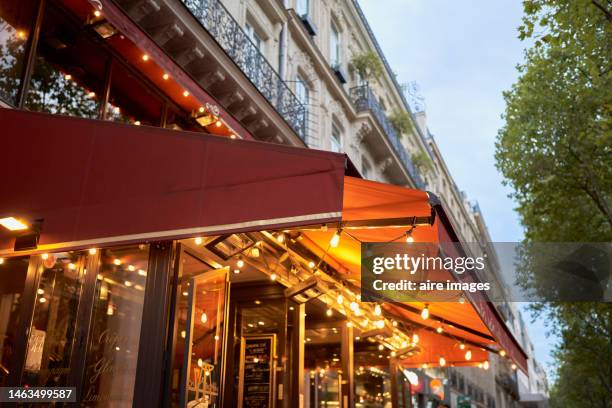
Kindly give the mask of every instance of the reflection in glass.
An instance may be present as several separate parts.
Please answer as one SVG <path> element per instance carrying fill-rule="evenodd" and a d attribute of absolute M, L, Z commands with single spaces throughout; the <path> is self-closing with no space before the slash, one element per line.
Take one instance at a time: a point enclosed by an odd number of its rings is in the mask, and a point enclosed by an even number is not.
<path fill-rule="evenodd" d="M 147 272 L 149 247 L 144 245 L 111 249 L 106 249 L 101 252 L 100 270 L 97 276 L 93 316 L 86 365 L 86 370 L 82 401 L 84 405 L 99 407 L 132 407 L 143 306 Z"/>
<path fill-rule="evenodd" d="M 29 336 L 22 384 L 32 386 L 64 386 L 70 371 L 70 358 L 74 342 L 77 319 L 77 313 L 83 281 L 84 271 L 83 264 L 85 257 L 77 253 L 58 253 L 42 255 L 42 269 L 37 290 L 33 318 Z"/>
<path fill-rule="evenodd" d="M 18 90 L 20 85 L 22 72 L 25 56 L 25 47 L 31 31 L 30 27 L 36 7 L 37 2 L 30 0 L 24 0 L 20 1 L 7 1 L 0 3 L 0 98 L 11 104 L 15 104 Z"/>
<path fill-rule="evenodd" d="M 355 366 L 355 393 L 356 407 L 383 408 L 391 405 L 391 377 L 389 373 L 389 353 L 388 349 L 380 350 L 377 343 L 363 342 L 361 343 L 356 343 L 354 356 Z"/>
<path fill-rule="evenodd" d="M 16 332 L 22 295 L 26 279 L 29 259 L 28 257 L 3 259 L 0 263 L 0 386 L 5 386 L 13 364 L 15 360 L 14 351 L 16 340 Z"/>
<path fill-rule="evenodd" d="M 333 406 L 336 407 L 340 405 L 342 367 L 340 359 L 341 335 L 341 329 L 339 325 L 336 327 L 312 329 L 306 329 L 305 334 L 305 355 L 304 368 L 305 388 L 306 392 L 305 399 L 305 406 L 313 408 Z"/>

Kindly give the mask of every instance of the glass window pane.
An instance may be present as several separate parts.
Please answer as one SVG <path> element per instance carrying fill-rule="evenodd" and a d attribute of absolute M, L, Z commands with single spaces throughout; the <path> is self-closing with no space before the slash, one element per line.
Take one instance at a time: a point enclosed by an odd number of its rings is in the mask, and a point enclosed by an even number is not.
<path fill-rule="evenodd" d="M 37 2 L 30 0 L 25 0 L 21 1 L 8 1 L 0 2 L 0 99 L 2 99 L 10 104 L 15 104 L 18 90 L 20 85 L 25 56 L 25 47 L 30 33 Z"/>
<path fill-rule="evenodd" d="M 76 253 L 57 253 L 44 255 L 41 266 L 42 270 L 39 281 L 32 323 L 29 336 L 22 385 L 37 386 L 65 386 L 70 369 L 72 347 L 74 342 L 77 319 L 77 313 L 83 281 L 85 256 Z"/>
<path fill-rule="evenodd" d="M 297 0 L 297 5 L 296 10 L 298 15 L 300 16 L 304 16 L 309 14 L 309 0 Z"/>
<path fill-rule="evenodd" d="M 15 344 L 17 340 L 16 333 L 20 310 L 21 300 L 27 274 L 29 261 L 29 257 L 12 258 L 0 260 L 0 386 L 5 386 L 9 375 L 15 361 L 14 350 Z"/>
<path fill-rule="evenodd" d="M 26 102 L 26 108 L 34 111 L 90 118 L 97 118 L 99 114 L 99 97 L 102 93 L 107 56 L 105 52 L 84 33 L 81 27 L 75 24 L 51 2 L 47 2 L 33 70 Z"/>
<path fill-rule="evenodd" d="M 340 35 L 335 25 L 332 22 L 331 26 L 330 45 L 330 62 L 332 67 L 336 67 L 341 64 L 340 53 Z"/>
<path fill-rule="evenodd" d="M 149 249 L 148 244 L 102 250 L 100 268 L 97 276 L 93 317 L 88 348 L 82 402 L 85 406 L 106 407 L 131 407 L 133 399 L 146 280 Z"/>
<path fill-rule="evenodd" d="M 340 131 L 338 129 L 335 125 L 332 125 L 332 133 L 330 143 L 330 147 L 331 151 L 336 152 L 341 152 L 342 150 L 342 144 Z"/>

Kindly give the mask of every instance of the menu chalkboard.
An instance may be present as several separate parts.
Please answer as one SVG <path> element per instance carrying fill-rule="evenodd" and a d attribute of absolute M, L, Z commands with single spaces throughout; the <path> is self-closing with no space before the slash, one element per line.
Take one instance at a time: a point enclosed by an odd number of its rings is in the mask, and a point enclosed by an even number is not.
<path fill-rule="evenodd" d="M 274 364 L 274 347 L 275 335 L 266 335 L 264 336 L 248 336 L 243 338 L 241 351 L 240 404 L 240 408 L 268 408 L 272 407 Z"/>

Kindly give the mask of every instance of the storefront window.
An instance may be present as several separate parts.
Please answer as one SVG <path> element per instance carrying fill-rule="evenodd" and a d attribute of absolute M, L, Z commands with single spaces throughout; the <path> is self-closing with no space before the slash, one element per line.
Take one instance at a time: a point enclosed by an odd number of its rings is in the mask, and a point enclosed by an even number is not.
<path fill-rule="evenodd" d="M 104 87 L 104 71 L 107 59 L 107 55 L 82 32 L 82 28 L 74 25 L 71 19 L 55 5 L 48 1 L 46 7 L 30 84 L 26 101 L 26 108 L 34 111 L 90 118 L 97 118 L 99 114 L 99 98 Z"/>
<path fill-rule="evenodd" d="M 31 25 L 33 21 L 37 2 L 30 0 L 24 0 L 22 1 L 6 1 L 0 3 L 0 98 L 10 104 L 15 104 L 18 91 L 21 84 L 21 78 L 25 57 L 25 49 L 28 38 L 31 32 Z"/>
<path fill-rule="evenodd" d="M 17 339 L 16 333 L 19 316 L 21 301 L 27 274 L 29 259 L 28 257 L 23 258 L 12 258 L 0 260 L 0 386 L 5 386 L 9 375 L 13 367 L 15 360 L 14 350 Z"/>
<path fill-rule="evenodd" d="M 356 407 L 383 408 L 391 405 L 391 376 L 389 372 L 389 352 L 387 348 L 380 349 L 378 343 L 364 342 L 355 344 L 355 387 L 355 395 Z"/>
<path fill-rule="evenodd" d="M 149 249 L 148 245 L 126 247 L 103 250 L 101 254 L 100 269 L 97 276 L 92 324 L 86 363 L 86 369 L 82 401 L 85 406 L 106 407 L 131 407 L 133 399 L 146 280 Z"/>
<path fill-rule="evenodd" d="M 225 302 L 227 286 L 227 273 L 225 269 L 216 270 L 196 257 L 184 252 L 180 259 L 179 278 L 179 290 L 175 307 L 176 322 L 175 331 L 177 340 L 172 365 L 172 406 L 218 406 L 221 375 L 221 365 L 223 349 L 223 337 L 225 321 Z"/>
<path fill-rule="evenodd" d="M 83 282 L 85 257 L 77 253 L 42 254 L 42 269 L 37 290 L 33 317 L 28 342 L 22 384 L 32 386 L 64 386 L 70 371 L 71 356 L 75 335 L 77 319 L 77 313 Z"/>
<path fill-rule="evenodd" d="M 342 374 L 342 364 L 340 359 L 341 347 L 341 332 L 340 321 L 338 327 L 334 327 L 311 329 L 305 329 L 305 359 L 304 363 L 305 371 L 305 407 L 314 408 L 332 406 L 336 407 L 340 405 Z"/>

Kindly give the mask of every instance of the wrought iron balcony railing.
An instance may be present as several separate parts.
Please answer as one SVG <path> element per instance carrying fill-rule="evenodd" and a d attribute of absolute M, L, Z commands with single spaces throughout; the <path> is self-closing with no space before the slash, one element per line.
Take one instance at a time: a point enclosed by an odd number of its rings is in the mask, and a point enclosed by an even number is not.
<path fill-rule="evenodd" d="M 306 117 L 306 108 L 295 95 L 270 64 L 233 17 L 219 0 L 181 0 L 188 9 L 260 92 L 300 137 L 305 141 Z"/>
<path fill-rule="evenodd" d="M 370 87 L 366 85 L 350 88 L 350 97 L 357 111 L 370 111 L 386 135 L 394 150 L 408 173 L 415 183 L 416 187 L 420 189 L 425 189 L 426 185 L 403 145 L 401 143 L 400 138 L 396 130 L 387 117 Z"/>

